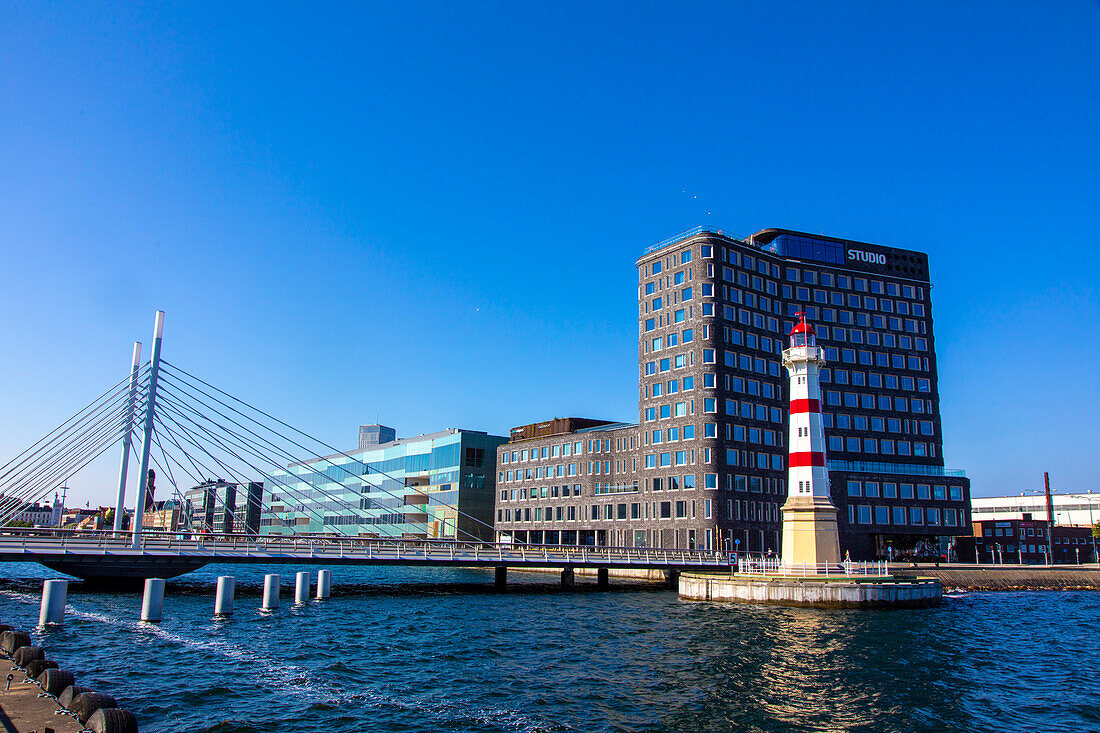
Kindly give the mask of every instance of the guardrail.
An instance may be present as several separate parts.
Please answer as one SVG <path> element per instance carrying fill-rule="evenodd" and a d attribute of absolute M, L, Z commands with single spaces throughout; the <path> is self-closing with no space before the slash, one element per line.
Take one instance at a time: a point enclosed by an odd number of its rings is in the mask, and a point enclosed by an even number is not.
<path fill-rule="evenodd" d="M 747 558 L 738 561 L 737 573 L 747 575 L 773 575 L 803 577 L 819 576 L 824 577 L 872 576 L 881 577 L 890 575 L 887 561 L 858 562 L 846 561 L 838 564 L 828 563 L 782 565 L 780 558 Z"/>
<path fill-rule="evenodd" d="M 698 226 L 679 234 L 656 243 L 647 247 L 643 251 L 643 256 L 647 255 L 674 243 L 704 233 L 717 234 L 731 239 L 738 240 L 743 238 L 729 231 L 709 226 Z"/>
<path fill-rule="evenodd" d="M 0 553 L 16 553 L 32 560 L 37 556 L 121 555 L 161 557 L 208 557 L 211 561 L 228 560 L 289 558 L 424 563 L 490 563 L 554 565 L 729 567 L 725 553 L 719 551 L 655 548 L 600 547 L 565 545 L 538 545 L 405 539 L 363 538 L 323 536 L 293 537 L 266 535 L 205 534 L 151 531 L 142 534 L 138 546 L 134 547 L 132 533 L 107 530 L 5 530 L 0 533 Z"/>

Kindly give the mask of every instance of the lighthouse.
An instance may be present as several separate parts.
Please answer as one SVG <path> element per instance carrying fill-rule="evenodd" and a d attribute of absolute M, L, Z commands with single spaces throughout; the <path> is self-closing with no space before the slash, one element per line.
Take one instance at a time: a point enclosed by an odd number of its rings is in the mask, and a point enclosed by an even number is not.
<path fill-rule="evenodd" d="M 817 346 L 815 332 L 805 319 L 804 313 L 799 313 L 799 322 L 791 329 L 789 348 L 783 352 L 783 363 L 789 374 L 789 425 L 788 498 L 783 506 L 782 563 L 784 567 L 824 571 L 824 566 L 838 564 L 840 560 L 836 506 L 831 502 L 820 399 L 820 371 L 825 362 L 823 350 Z"/>

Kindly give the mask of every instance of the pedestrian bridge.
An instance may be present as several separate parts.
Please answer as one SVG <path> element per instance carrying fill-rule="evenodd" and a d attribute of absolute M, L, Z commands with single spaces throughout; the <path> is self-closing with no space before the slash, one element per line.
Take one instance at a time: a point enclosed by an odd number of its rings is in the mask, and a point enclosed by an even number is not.
<path fill-rule="evenodd" d="M 389 565 L 466 568 L 563 569 L 697 571 L 729 568 L 729 558 L 722 552 L 678 549 L 529 545 L 459 541 L 316 536 L 279 536 L 143 531 L 135 544 L 132 532 L 5 528 L 0 535 L 0 562 L 37 562 L 55 570 L 85 579 L 168 578 L 192 571 L 210 563 Z"/>

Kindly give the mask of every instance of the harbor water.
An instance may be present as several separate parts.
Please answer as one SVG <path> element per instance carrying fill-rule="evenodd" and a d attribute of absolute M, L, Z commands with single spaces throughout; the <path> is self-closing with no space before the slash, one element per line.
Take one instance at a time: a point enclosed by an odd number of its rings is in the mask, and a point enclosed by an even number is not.
<path fill-rule="evenodd" d="M 583 578 L 569 591 L 559 588 L 556 576 L 510 572 L 507 591 L 494 592 L 491 571 L 431 569 L 333 567 L 333 597 L 294 606 L 292 566 L 221 565 L 168 582 L 161 623 L 139 622 L 140 592 L 101 592 L 71 584 L 64 626 L 33 634 L 51 657 L 76 674 L 77 682 L 111 694 L 138 716 L 143 733 L 187 733 L 425 731 L 1098 731 L 1100 686 L 1093 669 L 1100 656 L 1100 594 L 1086 592 L 974 593 L 948 597 L 938 609 L 866 611 L 799 609 L 680 601 L 675 591 L 614 583 L 608 592 Z M 42 578 L 58 576 L 36 565 L 0 565 L 0 621 L 29 630 L 37 621 Z M 213 616 L 216 576 L 237 576 L 236 611 L 231 617 Z M 281 608 L 271 612 L 260 611 L 264 573 L 283 574 Z"/>

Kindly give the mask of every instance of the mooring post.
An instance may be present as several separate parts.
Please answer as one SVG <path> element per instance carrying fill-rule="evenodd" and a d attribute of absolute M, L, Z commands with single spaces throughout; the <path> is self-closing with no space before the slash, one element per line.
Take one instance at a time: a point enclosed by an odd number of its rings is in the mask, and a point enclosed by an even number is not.
<path fill-rule="evenodd" d="M 263 610 L 273 610 L 279 608 L 279 597 L 281 578 L 279 574 L 267 574 L 264 579 L 263 602 Z"/>
<path fill-rule="evenodd" d="M 129 455 L 131 450 L 133 429 L 133 420 L 141 360 L 141 354 L 142 346 L 141 342 L 135 342 L 132 355 L 132 366 L 127 405 L 123 418 L 126 432 L 124 432 L 122 454 L 120 463 L 119 484 L 113 526 L 114 532 L 122 531 L 126 507 L 126 502 L 125 498 Z"/>
<path fill-rule="evenodd" d="M 225 615 L 233 613 L 234 608 L 235 586 L 235 578 L 231 576 L 219 576 L 217 580 L 217 584 L 215 604 L 215 615 Z"/>
<path fill-rule="evenodd" d="M 569 588 L 573 587 L 575 579 L 574 569 L 571 567 L 565 567 L 561 572 L 561 587 L 565 588 Z"/>
<path fill-rule="evenodd" d="M 47 625 L 62 625 L 64 616 L 68 581 L 64 580 L 45 580 L 43 586 L 38 627 L 41 628 Z"/>
<path fill-rule="evenodd" d="M 155 320 L 151 362 L 144 428 L 141 464 L 138 476 L 139 484 L 136 495 L 133 523 L 133 537 L 132 546 L 135 550 L 140 547 L 143 517 L 146 495 L 146 485 L 151 449 L 151 443 L 154 424 L 156 391 L 159 374 L 164 318 L 165 312 L 157 310 Z"/>
<path fill-rule="evenodd" d="M 326 569 L 324 570 L 319 570 L 317 576 L 317 582 L 316 599 L 324 599 L 329 597 L 331 593 L 331 571 Z"/>
<path fill-rule="evenodd" d="M 597 571 L 597 587 L 601 589 L 609 589 L 609 572 L 608 568 L 599 568 Z"/>
<path fill-rule="evenodd" d="M 141 620 L 148 622 L 158 622 L 162 620 L 163 603 L 166 580 L 157 578 L 149 578 L 145 581 L 141 613 Z"/>
<path fill-rule="evenodd" d="M 309 599 L 310 577 L 310 572 L 306 571 L 300 571 L 296 573 L 295 596 L 295 605 L 303 605 L 307 603 Z"/>

